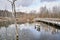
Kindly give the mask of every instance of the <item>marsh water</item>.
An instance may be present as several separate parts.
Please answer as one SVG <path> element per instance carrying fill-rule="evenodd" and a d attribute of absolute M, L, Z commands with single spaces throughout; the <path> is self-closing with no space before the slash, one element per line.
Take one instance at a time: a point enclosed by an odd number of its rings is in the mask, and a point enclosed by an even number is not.
<path fill-rule="evenodd" d="M 42 30 L 38 31 L 35 29 L 35 23 L 30 23 L 32 24 L 26 23 L 22 24 L 18 24 L 17 23 L 18 29 L 19 40 L 60 40 L 60 32 L 55 33 L 53 34 L 49 32 L 51 31 L 42 31 L 45 29 L 41 28 Z M 9 25 L 1 26 L 0 29 L 0 40 L 15 40 L 16 38 L 16 31 L 15 24 L 11 24 Z M 41 27 L 44 26 L 45 26 L 47 25 L 40 24 Z"/>

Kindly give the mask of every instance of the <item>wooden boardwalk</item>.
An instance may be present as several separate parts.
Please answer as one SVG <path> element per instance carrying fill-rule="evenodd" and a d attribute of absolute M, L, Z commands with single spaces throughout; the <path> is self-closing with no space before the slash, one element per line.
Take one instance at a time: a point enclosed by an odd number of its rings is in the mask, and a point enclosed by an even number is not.
<path fill-rule="evenodd" d="M 60 19 L 56 18 L 37 18 L 35 19 L 34 20 L 34 21 L 39 22 L 41 22 L 50 26 L 54 27 L 58 29 L 60 29 Z"/>

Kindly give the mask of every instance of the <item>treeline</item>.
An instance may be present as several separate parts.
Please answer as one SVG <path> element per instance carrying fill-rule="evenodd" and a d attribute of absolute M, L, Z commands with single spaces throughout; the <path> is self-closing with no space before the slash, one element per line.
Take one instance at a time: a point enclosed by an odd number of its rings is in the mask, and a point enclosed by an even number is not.
<path fill-rule="evenodd" d="M 10 12 L 6 10 L 0 10 L 0 17 L 12 17 L 12 16 L 11 12 Z"/>
<path fill-rule="evenodd" d="M 45 7 L 42 7 L 40 8 L 40 12 L 36 13 L 36 11 L 32 11 L 30 13 L 25 13 L 25 12 L 16 12 L 14 15 L 16 16 L 17 22 L 19 22 L 19 23 L 24 23 L 29 21 L 29 22 L 33 22 L 33 20 L 34 18 L 60 18 L 60 7 L 56 7 L 55 5 L 54 7 L 52 8 L 52 10 L 48 10 L 45 5 Z M 10 18 L 9 20 L 15 20 L 12 18 L 12 12 L 10 12 L 8 10 L 0 10 L 0 17 L 9 17 Z M 10 17 L 11 17 L 11 18 Z"/>
<path fill-rule="evenodd" d="M 52 10 L 48 10 L 46 6 L 40 8 L 40 12 L 39 13 L 35 13 L 37 12 L 32 10 L 30 13 L 19 12 L 15 12 L 17 13 L 15 14 L 17 18 L 20 17 L 25 18 L 23 17 L 30 18 L 30 17 L 33 18 L 31 17 L 37 18 L 35 17 L 46 18 L 60 18 L 60 7 L 56 6 L 52 7 Z M 12 12 L 10 12 L 6 10 L 0 10 L 0 17 L 12 17 Z"/>
<path fill-rule="evenodd" d="M 60 7 L 56 6 L 53 7 L 52 10 L 48 10 L 46 7 L 45 5 L 45 7 L 41 7 L 40 10 L 39 17 L 46 18 L 60 18 Z"/>

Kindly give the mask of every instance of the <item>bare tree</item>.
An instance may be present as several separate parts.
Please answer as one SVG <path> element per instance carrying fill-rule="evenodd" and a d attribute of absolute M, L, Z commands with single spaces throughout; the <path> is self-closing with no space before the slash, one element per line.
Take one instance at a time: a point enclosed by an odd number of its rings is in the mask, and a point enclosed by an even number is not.
<path fill-rule="evenodd" d="M 15 19 L 14 23 L 15 21 L 16 31 L 16 40 L 18 40 L 18 31 L 16 19 L 16 14 L 15 5 L 15 1 L 18 1 L 16 0 L 11 0 L 13 1 L 7 0 L 11 3 L 12 7 L 12 14 L 14 21 Z M 15 14 L 15 15 L 14 16 L 14 14 Z"/>

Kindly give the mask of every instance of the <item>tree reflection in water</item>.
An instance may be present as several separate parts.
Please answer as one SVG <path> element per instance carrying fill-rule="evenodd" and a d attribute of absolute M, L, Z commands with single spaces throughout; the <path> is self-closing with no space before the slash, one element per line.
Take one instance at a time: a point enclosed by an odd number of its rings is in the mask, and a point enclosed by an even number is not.
<path fill-rule="evenodd" d="M 0 28 L 3 27 L 7 28 L 6 29 L 6 33 L 5 31 L 6 37 L 5 36 L 6 39 L 7 40 L 7 29 L 10 24 L 11 24 L 8 20 L 7 22 L 3 21 L 5 22 L 0 22 Z M 0 34 L 0 39 L 2 40 L 1 36 Z"/>
<path fill-rule="evenodd" d="M 46 31 L 38 31 L 35 29 L 34 28 L 35 25 L 33 24 L 28 24 L 30 25 L 25 24 L 21 25 L 22 24 L 18 25 L 19 38 L 19 40 L 60 40 L 60 33 L 58 33 L 54 34 L 54 35 Z M 4 23 L 7 24 L 3 26 L 5 27 L 1 26 L 0 31 L 0 40 L 15 40 L 15 32 L 16 28 L 15 28 L 14 24 L 10 25 L 8 23 Z"/>

